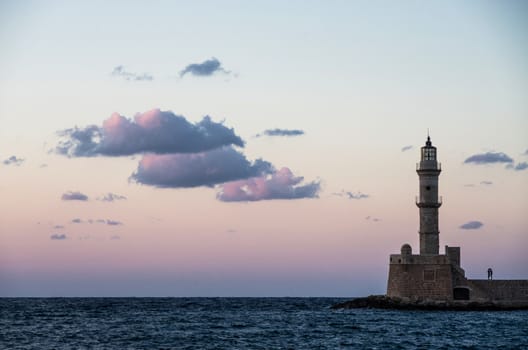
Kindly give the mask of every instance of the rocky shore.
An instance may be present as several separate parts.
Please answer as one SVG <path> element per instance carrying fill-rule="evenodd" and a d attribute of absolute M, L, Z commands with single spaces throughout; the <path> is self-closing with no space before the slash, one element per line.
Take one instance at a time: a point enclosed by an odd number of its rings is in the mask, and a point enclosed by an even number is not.
<path fill-rule="evenodd" d="M 356 298 L 345 302 L 333 305 L 331 309 L 345 309 L 368 308 L 384 309 L 407 310 L 427 310 L 450 311 L 498 311 L 521 310 L 528 310 L 528 302 L 524 301 L 459 301 L 440 301 L 425 299 L 417 299 L 389 297 L 385 295 L 373 295 L 366 297 Z"/>

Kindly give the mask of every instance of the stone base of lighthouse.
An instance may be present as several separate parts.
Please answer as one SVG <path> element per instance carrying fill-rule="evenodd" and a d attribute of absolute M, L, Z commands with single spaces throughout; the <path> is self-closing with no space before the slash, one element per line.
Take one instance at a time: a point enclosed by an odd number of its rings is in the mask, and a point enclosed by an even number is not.
<path fill-rule="evenodd" d="M 448 301 L 457 300 L 484 301 L 528 301 L 528 280 L 473 280 L 465 278 L 465 272 L 460 266 L 460 247 L 445 247 L 445 254 L 433 255 L 413 255 L 409 244 L 403 244 L 400 254 L 390 254 L 390 260 L 387 290 L 387 296 L 401 298 Z"/>

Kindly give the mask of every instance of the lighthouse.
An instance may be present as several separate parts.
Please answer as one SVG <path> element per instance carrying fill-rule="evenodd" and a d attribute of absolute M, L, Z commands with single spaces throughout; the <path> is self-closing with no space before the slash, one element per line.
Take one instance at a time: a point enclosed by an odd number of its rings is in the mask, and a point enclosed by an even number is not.
<path fill-rule="evenodd" d="M 425 146 L 421 147 L 420 161 L 416 164 L 416 170 L 419 177 L 419 194 L 416 198 L 416 204 L 419 209 L 419 239 L 420 249 L 419 254 L 414 254 L 411 245 L 406 243 L 401 246 L 400 254 L 390 254 L 389 263 L 389 273 L 387 287 L 387 296 L 412 300 L 439 300 L 446 301 L 461 300 L 484 301 L 528 301 L 528 280 L 500 280 L 495 281 L 471 279 L 466 278 L 464 270 L 461 266 L 461 247 L 451 247 L 446 245 L 444 254 L 439 254 L 439 209 L 442 204 L 442 199 L 438 195 L 438 182 L 441 171 L 441 166 L 437 159 L 437 149 L 433 145 L 428 134 Z"/>
<path fill-rule="evenodd" d="M 416 204 L 419 209 L 419 229 L 420 255 L 439 255 L 439 227 L 438 223 L 439 217 L 439 208 L 442 203 L 441 197 L 438 196 L 438 185 L 439 175 L 441 171 L 441 165 L 437 160 L 437 149 L 433 146 L 428 134 L 426 143 L 421 149 L 421 159 L 416 168 L 417 173 L 419 177 L 419 195 L 416 199 Z"/>

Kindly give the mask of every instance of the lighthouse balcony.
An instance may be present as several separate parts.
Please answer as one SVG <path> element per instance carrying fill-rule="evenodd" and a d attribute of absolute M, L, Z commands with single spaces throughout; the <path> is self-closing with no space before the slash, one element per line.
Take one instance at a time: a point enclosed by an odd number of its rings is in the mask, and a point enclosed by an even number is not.
<path fill-rule="evenodd" d="M 419 171 L 433 171 L 440 172 L 441 170 L 441 163 L 436 161 L 437 160 L 427 160 L 416 163 L 416 170 Z"/>
<path fill-rule="evenodd" d="M 437 200 L 430 200 L 424 201 L 426 200 L 420 199 L 417 195 L 415 198 L 415 202 L 418 207 L 421 208 L 439 208 L 442 204 L 442 199 L 441 195 Z"/>

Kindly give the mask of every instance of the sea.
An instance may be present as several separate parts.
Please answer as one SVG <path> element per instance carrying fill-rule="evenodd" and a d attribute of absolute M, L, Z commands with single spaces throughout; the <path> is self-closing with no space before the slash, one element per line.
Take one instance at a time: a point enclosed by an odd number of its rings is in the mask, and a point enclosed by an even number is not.
<path fill-rule="evenodd" d="M 330 306 L 347 299 L 339 298 L 0 298 L 0 349 L 7 349 L 528 349 L 528 311 L 490 312 L 409 311 L 367 309 L 332 310 Z"/>

